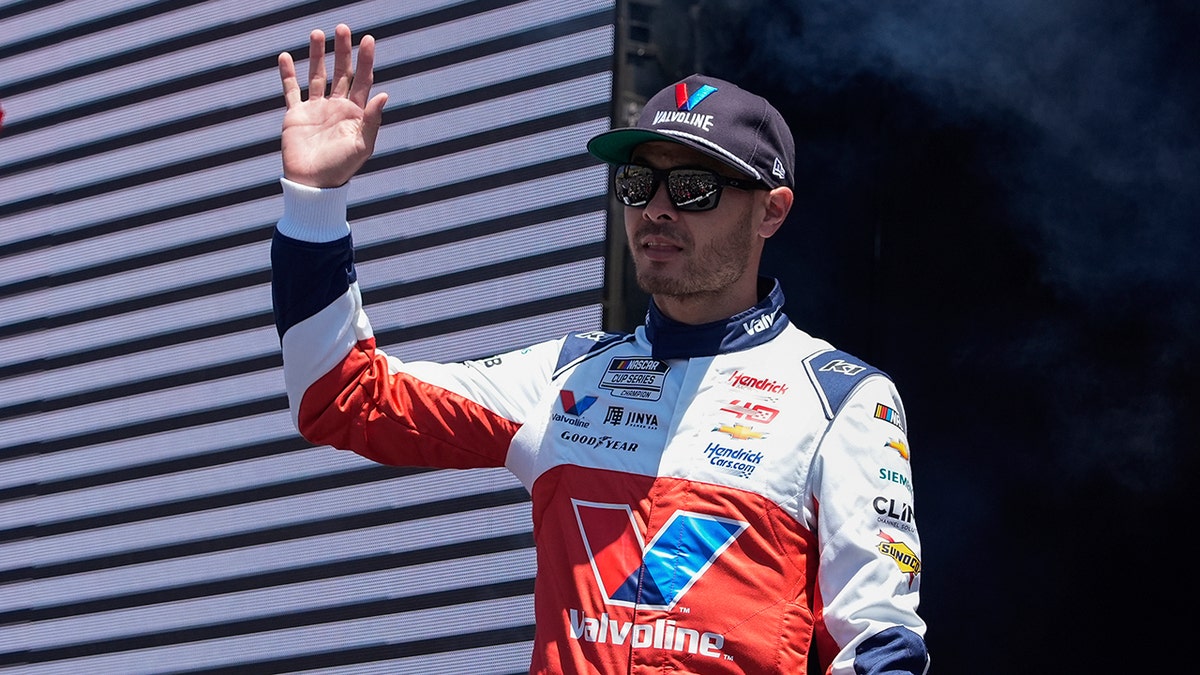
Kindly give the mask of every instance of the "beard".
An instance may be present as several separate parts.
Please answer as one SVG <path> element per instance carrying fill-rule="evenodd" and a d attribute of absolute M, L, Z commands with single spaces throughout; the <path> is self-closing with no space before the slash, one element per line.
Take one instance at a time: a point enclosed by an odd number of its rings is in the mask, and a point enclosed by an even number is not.
<path fill-rule="evenodd" d="M 751 213 L 748 208 L 738 214 L 735 225 L 724 236 L 714 239 L 696 251 L 695 255 L 686 260 L 682 273 L 677 274 L 657 271 L 652 264 L 639 265 L 637 254 L 633 255 L 637 284 L 644 291 L 652 295 L 673 297 L 681 299 L 693 299 L 707 295 L 716 295 L 728 288 L 747 272 L 752 253 L 752 236 Z"/>

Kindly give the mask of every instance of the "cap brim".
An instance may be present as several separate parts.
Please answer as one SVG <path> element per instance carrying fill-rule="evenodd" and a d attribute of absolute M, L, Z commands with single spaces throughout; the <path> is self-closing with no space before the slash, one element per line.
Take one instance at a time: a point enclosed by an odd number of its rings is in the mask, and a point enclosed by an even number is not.
<path fill-rule="evenodd" d="M 758 179 L 752 168 L 740 165 L 713 149 L 695 141 L 674 134 L 634 127 L 627 127 L 608 131 L 593 137 L 586 146 L 589 153 L 608 164 L 622 164 L 630 162 L 635 148 L 644 143 L 654 141 L 663 141 L 684 145 L 725 164 L 742 174 Z"/>
<path fill-rule="evenodd" d="M 639 128 L 621 128 L 602 133 L 592 138 L 587 144 L 587 149 L 592 155 L 609 164 L 622 164 L 630 161 L 634 148 L 643 143 L 651 141 L 664 141 L 679 142 L 674 138 L 657 132 Z"/>

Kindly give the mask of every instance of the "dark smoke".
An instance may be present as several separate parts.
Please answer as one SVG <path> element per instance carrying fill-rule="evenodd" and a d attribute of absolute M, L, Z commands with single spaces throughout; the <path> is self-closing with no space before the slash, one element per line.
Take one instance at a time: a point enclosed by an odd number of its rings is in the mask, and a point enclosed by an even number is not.
<path fill-rule="evenodd" d="M 1023 375 L 1024 389 L 1057 390 L 1037 405 L 1055 441 L 1058 470 L 1082 474 L 1111 466 L 1127 490 L 1160 490 L 1176 476 L 1168 449 L 1178 441 L 1169 422 L 1180 420 L 1195 370 L 1187 363 L 1197 347 L 1200 215 L 1197 65 L 1197 11 L 1183 4 L 1110 2 L 750 2 L 666 2 L 657 26 L 666 79 L 698 69 L 735 80 L 778 101 L 794 123 L 810 189 L 799 196 L 821 221 L 796 220 L 800 245 L 813 241 L 818 224 L 865 229 L 882 267 L 893 265 L 904 278 L 866 288 L 890 296 L 890 315 L 903 306 L 907 333 L 949 318 L 993 323 L 949 346 L 951 357 Z M 1114 379 L 1127 380 L 1134 390 L 1105 388 Z M 945 307 L 950 301 L 974 305 L 974 311 Z M 852 258 L 860 249 L 833 251 Z M 921 246 L 894 241 L 917 237 Z M 905 260 L 885 260 L 904 251 Z"/>
<path fill-rule="evenodd" d="M 1193 2 L 1136 0 L 890 1 L 665 0 L 654 24 L 663 84 L 696 71 L 731 80 L 776 102 L 794 127 L 799 159 L 797 205 L 783 233 L 769 243 L 765 270 L 783 278 L 789 313 L 799 326 L 875 363 L 894 376 L 906 401 L 927 575 L 925 600 L 935 672 L 1151 672 L 1172 663 L 1174 630 L 1150 627 L 1167 606 L 1183 604 L 1177 577 L 1182 516 L 1190 510 L 1196 463 L 1191 418 L 1200 404 L 1200 43 L 1200 6 Z M 985 655 L 1055 653 L 1071 653 L 1041 668 Z M 1114 645 L 1096 638 L 1117 630 Z"/>

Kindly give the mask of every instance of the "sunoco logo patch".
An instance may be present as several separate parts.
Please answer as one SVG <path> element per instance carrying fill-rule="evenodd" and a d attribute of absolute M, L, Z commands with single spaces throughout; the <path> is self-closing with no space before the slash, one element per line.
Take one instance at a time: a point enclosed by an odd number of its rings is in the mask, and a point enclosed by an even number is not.
<path fill-rule="evenodd" d="M 877 545 L 879 551 L 894 560 L 902 572 L 907 575 L 911 586 L 915 577 L 921 570 L 921 561 L 907 544 L 896 540 L 881 531 L 877 535 L 885 541 Z"/>

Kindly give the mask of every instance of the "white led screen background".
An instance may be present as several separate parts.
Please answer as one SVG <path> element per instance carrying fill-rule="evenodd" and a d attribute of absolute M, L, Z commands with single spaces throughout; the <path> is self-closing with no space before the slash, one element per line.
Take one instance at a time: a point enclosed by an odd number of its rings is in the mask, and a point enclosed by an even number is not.
<path fill-rule="evenodd" d="M 376 89 L 390 95 L 375 155 L 351 185 L 349 210 L 365 302 L 381 346 L 406 360 L 476 358 L 603 324 L 607 194 L 606 170 L 584 152 L 585 139 L 608 128 L 612 109 L 614 0 L 283 2 L 279 0 L 0 1 L 0 402 L 0 671 L 27 673 L 522 673 L 527 669 L 532 631 L 533 555 L 528 495 L 505 471 L 397 470 L 302 440 L 289 420 L 270 298 L 269 240 L 280 210 L 278 139 L 283 110 L 275 56 L 288 49 L 305 79 L 308 31 L 343 23 L 377 38 Z"/>

